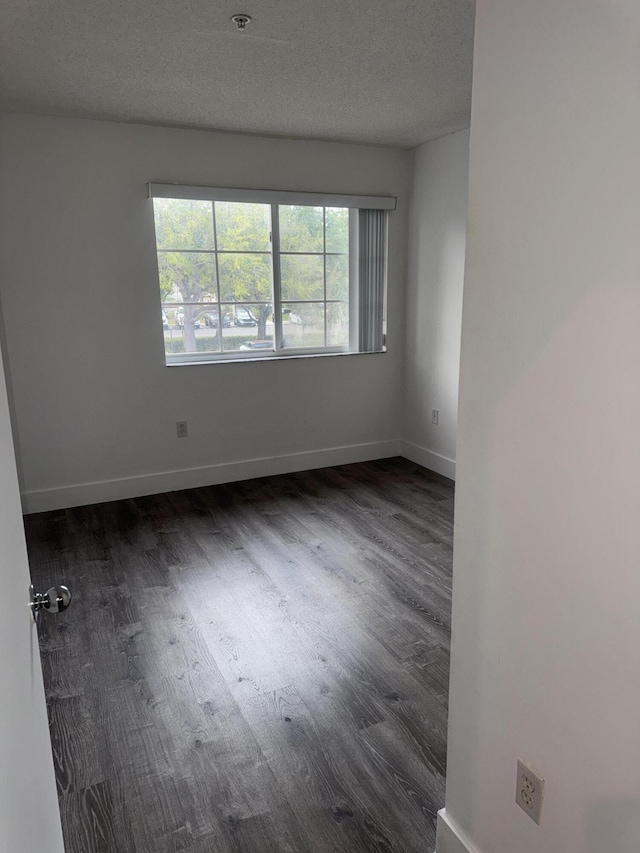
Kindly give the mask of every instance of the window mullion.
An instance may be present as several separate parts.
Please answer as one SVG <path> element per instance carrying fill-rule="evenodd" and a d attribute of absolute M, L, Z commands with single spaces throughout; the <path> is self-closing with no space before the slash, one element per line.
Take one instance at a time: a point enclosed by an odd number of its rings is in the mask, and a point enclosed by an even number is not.
<path fill-rule="evenodd" d="M 324 328 L 324 346 L 328 346 L 328 329 L 327 306 L 327 265 L 326 242 L 326 233 L 327 209 L 325 206 L 323 209 L 323 306 Z"/>
<path fill-rule="evenodd" d="M 219 349 L 220 353 L 224 351 L 223 342 L 224 326 L 220 295 L 220 282 L 218 258 L 217 233 L 217 228 L 215 208 L 215 200 L 212 204 L 212 215 L 214 246 L 214 250 L 216 277 L 217 311 L 218 321 L 217 332 L 218 330 Z"/>
<path fill-rule="evenodd" d="M 282 311 L 281 298 L 281 274 L 280 251 L 279 212 L 279 208 L 277 204 L 271 204 L 271 232 L 273 295 L 274 319 L 274 347 L 276 352 L 281 351 L 283 346 Z"/>
<path fill-rule="evenodd" d="M 349 214 L 349 340 L 349 349 L 353 352 L 358 352 L 360 348 L 359 315 L 359 276 L 358 253 L 359 240 L 358 231 L 359 225 L 358 210 L 350 209 Z"/>

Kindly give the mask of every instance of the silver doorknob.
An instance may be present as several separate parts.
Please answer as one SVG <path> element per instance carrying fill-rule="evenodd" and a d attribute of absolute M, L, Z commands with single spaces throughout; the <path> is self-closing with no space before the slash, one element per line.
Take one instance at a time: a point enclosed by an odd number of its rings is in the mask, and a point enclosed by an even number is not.
<path fill-rule="evenodd" d="M 35 622 L 41 610 L 44 610 L 50 613 L 56 613 L 61 612 L 67 609 L 71 602 L 72 596 L 70 590 L 65 586 L 61 585 L 56 587 L 52 587 L 44 593 L 35 592 L 33 586 L 30 587 L 31 599 L 30 604 Z"/>

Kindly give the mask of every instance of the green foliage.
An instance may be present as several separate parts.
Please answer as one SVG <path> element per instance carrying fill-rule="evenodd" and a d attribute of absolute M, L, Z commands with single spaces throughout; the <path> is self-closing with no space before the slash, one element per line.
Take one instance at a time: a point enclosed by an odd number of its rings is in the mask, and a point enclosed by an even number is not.
<path fill-rule="evenodd" d="M 175 252 L 158 252 L 158 265 L 161 295 L 164 301 L 199 302 L 217 299 L 215 260 L 214 256 L 210 254 Z"/>
<path fill-rule="evenodd" d="M 281 291 L 283 299 L 298 300 L 308 300 L 313 299 L 320 300 L 324 299 L 324 263 L 322 255 L 284 254 L 281 258 Z"/>
<path fill-rule="evenodd" d="M 220 279 L 220 295 L 223 302 L 245 301 L 266 302 L 272 302 L 272 292 L 271 254 L 220 254 L 218 260 Z"/>
<path fill-rule="evenodd" d="M 324 299 L 324 262 L 321 255 L 315 254 L 324 252 L 323 233 L 323 215 L 326 229 L 326 252 L 344 253 L 338 256 L 327 255 L 327 299 L 348 298 L 349 211 L 345 208 L 330 208 L 299 206 L 280 206 L 280 243 L 283 254 L 281 260 L 282 282 L 282 298 L 293 300 Z M 285 254 L 289 252 L 299 254 Z"/>
<path fill-rule="evenodd" d="M 270 218 L 271 214 L 269 205 L 230 202 L 216 202 L 215 206 L 216 222 L 216 231 L 219 251 L 234 251 L 271 252 L 271 225 Z"/>
<path fill-rule="evenodd" d="M 280 237 L 281 252 L 315 253 L 324 251 L 323 238 L 323 214 L 326 226 L 326 251 L 333 253 L 348 253 L 349 239 L 349 210 L 345 208 L 327 208 L 296 205 L 283 205 L 279 207 Z"/>
<path fill-rule="evenodd" d="M 154 203 L 154 210 L 157 248 L 168 250 L 214 250 L 214 243 L 212 209 L 212 201 L 155 198 Z"/>
<path fill-rule="evenodd" d="M 346 208 L 326 208 L 326 251 L 333 253 L 341 253 L 348 254 L 349 248 L 349 210 Z"/>
<path fill-rule="evenodd" d="M 212 203 L 204 201 L 169 199 L 154 199 L 156 238 L 158 253 L 158 265 L 161 294 L 163 301 L 199 302 L 216 298 L 215 259 L 213 255 L 192 251 L 214 248 Z"/>
<path fill-rule="evenodd" d="M 282 252 L 307 252 L 311 253 L 323 251 L 323 208 L 293 205 L 282 205 L 279 209 L 280 247 Z"/>
<path fill-rule="evenodd" d="M 348 300 L 349 296 L 349 262 L 348 255 L 327 255 L 326 262 L 326 273 L 327 299 L 337 299 Z"/>
<path fill-rule="evenodd" d="M 215 207 L 218 249 L 223 252 L 233 252 L 234 254 L 218 254 L 221 300 L 230 302 L 245 301 L 260 303 L 251 309 L 257 316 L 259 337 L 265 336 L 267 318 L 272 311 L 272 280 L 270 206 L 257 204 L 216 202 Z M 249 251 L 252 254 L 235 254 Z"/>

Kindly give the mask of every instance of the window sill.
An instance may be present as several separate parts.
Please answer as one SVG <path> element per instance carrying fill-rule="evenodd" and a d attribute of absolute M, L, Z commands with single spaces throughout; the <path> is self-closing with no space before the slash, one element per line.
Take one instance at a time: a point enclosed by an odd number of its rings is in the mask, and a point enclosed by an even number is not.
<path fill-rule="evenodd" d="M 249 357 L 228 358 L 213 360 L 185 360 L 166 362 L 166 366 L 171 368 L 178 367 L 207 366 L 229 364 L 240 364 L 287 361 L 305 359 L 312 359 L 350 356 L 377 355 L 386 353 L 386 347 L 383 350 L 367 352 L 346 351 L 330 352 L 300 353 L 288 355 L 264 355 Z"/>

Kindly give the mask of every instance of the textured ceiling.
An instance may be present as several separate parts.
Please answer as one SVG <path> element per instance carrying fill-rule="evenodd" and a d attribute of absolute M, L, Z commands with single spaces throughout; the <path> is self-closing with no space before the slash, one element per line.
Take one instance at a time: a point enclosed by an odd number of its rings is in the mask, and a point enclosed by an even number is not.
<path fill-rule="evenodd" d="M 0 105 L 4 110 L 302 137 L 386 144 L 407 148 L 468 125 L 470 109 L 474 0 L 194 0 L 4 0 L 0 52 Z M 229 17 L 243 11 L 254 18 L 244 33 L 237 32 Z"/>

